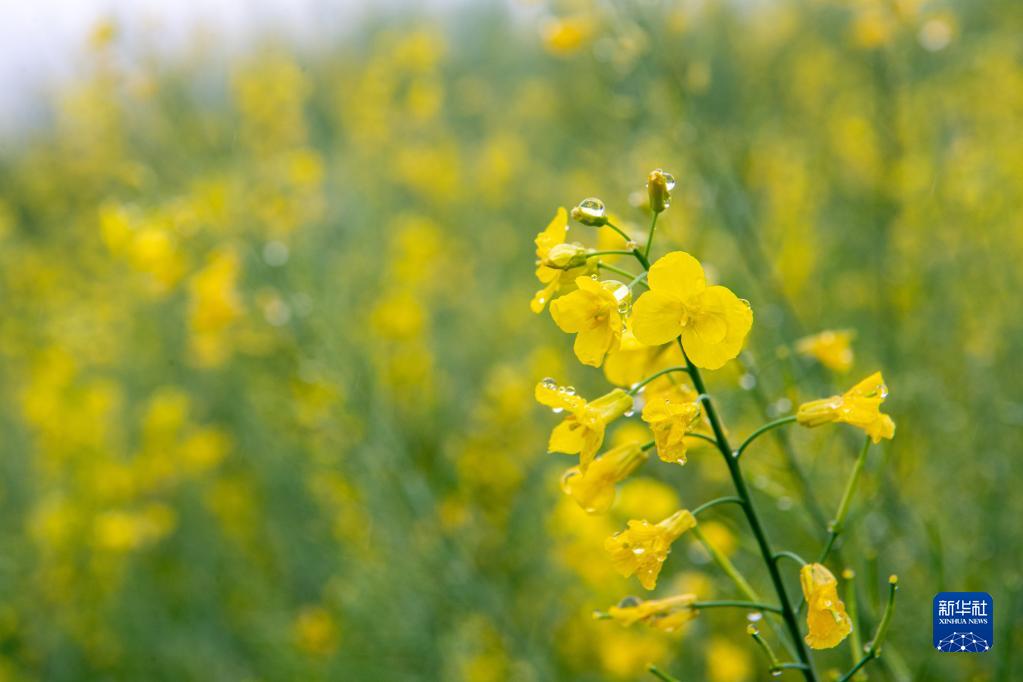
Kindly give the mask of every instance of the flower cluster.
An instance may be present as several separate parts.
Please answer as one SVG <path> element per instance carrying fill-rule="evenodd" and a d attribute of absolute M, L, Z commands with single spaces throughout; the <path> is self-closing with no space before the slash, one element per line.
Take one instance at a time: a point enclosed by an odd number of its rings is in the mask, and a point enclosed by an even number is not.
<path fill-rule="evenodd" d="M 603 202 L 591 197 L 568 212 L 559 208 L 549 226 L 537 236 L 537 277 L 544 287 L 531 302 L 533 312 L 541 312 L 548 303 L 553 322 L 565 333 L 574 334 L 573 354 L 585 366 L 603 368 L 606 379 L 619 386 L 591 401 L 548 377 L 535 386 L 536 401 L 565 417 L 550 434 L 548 451 L 578 455 L 578 464 L 568 469 L 560 480 L 563 491 L 589 515 L 606 514 L 615 507 L 616 487 L 648 461 L 648 450 L 654 449 L 662 462 L 684 465 L 692 439 L 710 441 L 723 457 L 737 494 L 712 500 L 694 509 L 679 509 L 654 524 L 644 518 L 628 518 L 625 529 L 606 538 L 603 546 L 615 571 L 627 578 L 635 576 L 644 589 L 654 591 L 674 543 L 690 530 L 749 601 L 700 602 L 692 593 L 643 601 L 629 597 L 603 615 L 626 626 L 642 622 L 662 631 L 676 631 L 702 608 L 733 606 L 764 610 L 781 616 L 793 651 L 808 682 L 816 679 L 806 648 L 834 648 L 853 631 L 853 622 L 838 594 L 837 581 L 824 563 L 840 533 L 870 444 L 894 437 L 894 421 L 879 409 L 888 392 L 879 371 L 843 394 L 802 403 L 795 414 L 763 425 L 734 450 L 700 372 L 721 369 L 742 352 L 754 320 L 751 304 L 723 285 L 708 282 L 706 269 L 692 254 L 677 249 L 649 262 L 658 216 L 670 207 L 674 178 L 658 168 L 647 177 L 647 203 L 652 219 L 646 243 L 642 248 L 607 215 Z M 742 453 L 762 434 L 794 422 L 812 428 L 837 421 L 860 428 L 868 438 L 852 474 L 836 516 L 827 528 L 829 539 L 819 561 L 809 564 L 792 552 L 782 552 L 804 564 L 799 575 L 807 610 L 805 635 L 798 630 L 795 608 L 786 592 L 778 567 L 739 463 Z M 724 503 L 737 503 L 746 517 L 780 604 L 767 606 L 727 557 L 699 527 L 696 515 Z M 839 373 L 852 367 L 851 332 L 827 331 L 795 341 L 786 357 L 806 356 Z M 626 241 L 623 249 L 586 248 L 580 241 L 566 242 L 567 215 L 586 228 L 612 229 Z M 598 456 L 611 423 L 632 417 L 638 407 L 650 440 L 634 435 Z M 769 655 L 772 673 L 785 669 L 756 627 L 750 632 Z M 610 258 L 632 257 L 643 270 L 631 273 Z"/>

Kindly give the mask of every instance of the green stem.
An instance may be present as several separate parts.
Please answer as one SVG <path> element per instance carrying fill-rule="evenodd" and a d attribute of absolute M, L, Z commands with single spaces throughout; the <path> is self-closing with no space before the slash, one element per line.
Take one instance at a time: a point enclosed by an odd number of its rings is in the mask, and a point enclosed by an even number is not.
<path fill-rule="evenodd" d="M 685 359 L 695 388 L 702 397 L 711 426 L 718 444 L 718 448 L 725 460 L 737 494 L 745 502 L 742 506 L 779 600 L 784 620 L 795 648 L 799 662 L 807 666 L 803 671 L 806 682 L 816 682 L 816 676 L 811 666 L 809 653 L 803 640 L 795 612 L 787 594 L 781 575 L 775 562 L 769 540 L 758 516 L 747 485 L 740 468 L 739 461 L 732 456 L 732 451 L 713 403 L 709 396 L 699 371 L 686 354 L 680 337 L 677 341 Z"/>
<path fill-rule="evenodd" d="M 651 664 L 648 668 L 648 671 L 653 675 L 664 682 L 681 682 L 677 679 L 668 674 L 662 671 L 655 665 Z"/>
<path fill-rule="evenodd" d="M 630 283 L 627 285 L 630 289 L 633 285 L 632 282 L 635 282 L 635 277 L 632 273 L 625 270 L 600 261 L 598 261 L 597 264 L 598 268 L 612 272 L 630 278 Z"/>
<path fill-rule="evenodd" d="M 701 513 L 716 506 L 723 504 L 732 503 L 742 505 L 743 503 L 742 499 L 737 497 L 731 496 L 733 497 L 723 497 L 712 500 L 697 507 L 691 512 L 694 516 L 698 516 Z"/>
<path fill-rule="evenodd" d="M 638 247 L 631 251 L 631 253 L 639 262 L 644 267 L 645 271 L 650 269 L 650 264 L 647 256 L 640 252 Z M 612 223 L 609 222 L 605 224 L 610 227 L 620 234 L 628 242 L 632 241 L 623 231 Z"/>
<path fill-rule="evenodd" d="M 852 669 L 840 678 L 837 682 L 847 682 L 852 679 L 855 674 L 868 663 L 880 655 L 881 647 L 886 636 L 894 610 L 895 593 L 897 589 L 897 577 L 893 575 L 889 580 L 889 592 L 887 604 L 881 620 L 864 656 L 854 665 Z"/>
<path fill-rule="evenodd" d="M 641 450 L 646 451 L 652 449 L 656 446 L 656 441 L 652 440 L 642 445 Z"/>
<path fill-rule="evenodd" d="M 654 211 L 653 214 L 644 252 L 644 258 L 649 259 L 650 252 L 657 222 L 659 216 L 658 212 Z"/>
<path fill-rule="evenodd" d="M 687 367 L 675 366 L 658 371 L 640 382 L 632 386 L 628 392 L 631 395 L 635 395 L 645 386 L 663 375 L 674 372 L 687 372 L 689 371 Z"/>
<path fill-rule="evenodd" d="M 768 423 L 762 426 L 755 431 L 748 437 L 743 442 L 734 453 L 734 458 L 739 458 L 745 450 L 760 436 L 772 430 L 792 423 L 796 421 L 796 418 L 793 414 Z"/>
<path fill-rule="evenodd" d="M 685 437 L 689 437 L 698 438 L 704 440 L 716 446 L 717 446 L 717 441 L 713 438 L 707 435 L 695 432 L 685 433 Z"/>
<path fill-rule="evenodd" d="M 704 547 L 715 563 L 733 582 L 741 593 L 748 599 L 755 602 L 761 601 L 761 597 L 742 575 L 726 555 L 709 542 L 698 524 L 690 531 Z"/>
<path fill-rule="evenodd" d="M 854 663 L 863 650 L 862 640 L 859 629 L 861 625 L 858 610 L 858 597 L 856 593 L 855 580 L 855 574 L 851 569 L 847 569 L 842 576 L 846 583 L 845 601 L 848 615 L 852 624 L 852 629 L 849 639 L 849 643 L 852 659 Z"/>
<path fill-rule="evenodd" d="M 800 556 L 794 552 L 785 550 L 774 553 L 774 558 L 776 562 L 783 558 L 788 558 L 796 562 L 802 567 L 808 563 Z"/>
<path fill-rule="evenodd" d="M 609 221 L 604 224 L 614 231 L 625 240 L 626 243 L 633 242 L 632 238 L 620 228 Z"/>
<path fill-rule="evenodd" d="M 692 608 L 699 609 L 729 607 L 745 608 L 750 610 L 765 611 L 781 614 L 783 610 L 779 607 L 756 602 L 752 602 L 731 600 L 718 600 L 716 601 L 697 601 L 692 604 Z"/>
<path fill-rule="evenodd" d="M 865 464 L 871 440 L 867 437 L 854 465 L 853 469 L 847 482 L 838 510 L 834 519 L 829 525 L 829 537 L 817 563 L 824 563 L 831 551 L 837 538 L 841 534 L 857 484 Z"/>
<path fill-rule="evenodd" d="M 594 257 L 605 255 L 633 255 L 633 252 L 630 250 L 604 250 L 600 251 L 592 251 L 587 253 L 585 257 L 588 259 Z"/>
<path fill-rule="evenodd" d="M 808 477 L 800 464 L 793 447 L 785 431 L 775 430 L 773 435 L 778 446 L 782 453 L 806 504 L 806 508 L 814 523 L 826 532 L 826 519 Z M 770 416 L 770 401 L 754 368 L 751 357 L 748 353 L 736 359 L 739 366 L 744 372 L 750 374 L 754 379 L 752 390 L 753 396 L 765 418 Z"/>

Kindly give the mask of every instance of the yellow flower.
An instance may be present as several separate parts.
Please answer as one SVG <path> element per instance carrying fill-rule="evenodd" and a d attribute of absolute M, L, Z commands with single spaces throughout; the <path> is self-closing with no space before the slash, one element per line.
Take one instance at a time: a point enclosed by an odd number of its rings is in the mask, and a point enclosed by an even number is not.
<path fill-rule="evenodd" d="M 804 565 L 800 572 L 800 580 L 804 597 L 807 603 L 807 619 L 808 633 L 805 639 L 810 648 L 825 649 L 836 647 L 852 630 L 851 621 L 837 593 L 837 581 L 832 573 L 824 566 L 817 563 Z"/>
<path fill-rule="evenodd" d="M 636 623 L 641 622 L 666 632 L 672 632 L 697 616 L 697 610 L 692 606 L 696 601 L 696 594 L 681 594 L 666 598 L 653 600 L 641 600 L 634 597 L 626 597 L 616 606 L 611 607 L 608 612 L 612 619 L 627 627 Z"/>
<path fill-rule="evenodd" d="M 663 462 L 686 464 L 686 448 L 685 436 L 700 419 L 701 411 L 699 404 L 691 400 L 681 401 L 676 398 L 679 392 L 671 391 L 652 397 L 642 411 L 642 419 L 649 424 L 654 435 L 658 456 Z"/>
<path fill-rule="evenodd" d="M 850 424 L 863 430 L 875 444 L 883 438 L 892 439 L 894 435 L 895 425 L 891 417 L 880 412 L 880 406 L 887 396 L 888 390 L 884 382 L 881 372 L 875 372 L 842 395 L 808 402 L 799 406 L 796 417 L 799 423 L 810 428 L 832 422 L 840 422 Z"/>
<path fill-rule="evenodd" d="M 687 531 L 696 526 L 696 518 L 687 510 L 680 510 L 655 525 L 645 520 L 629 520 L 627 529 L 605 540 L 605 550 L 611 554 L 613 567 L 625 578 L 635 574 L 644 588 L 651 590 L 655 588 L 658 575 L 674 541 Z"/>
<path fill-rule="evenodd" d="M 830 370 L 845 373 L 851 368 L 854 358 L 851 342 L 854 337 L 854 332 L 850 330 L 835 331 L 826 330 L 817 334 L 805 337 L 796 342 L 796 351 L 805 356 L 814 358 Z"/>
<path fill-rule="evenodd" d="M 537 385 L 534 395 L 537 401 L 557 412 L 568 410 L 570 414 L 553 430 L 549 440 L 548 451 L 580 455 L 580 470 L 585 472 L 603 442 L 606 426 L 629 410 L 633 405 L 632 397 L 620 389 L 615 389 L 590 403 L 576 394 L 572 388 L 560 387 L 551 379 L 546 379 Z"/>
<path fill-rule="evenodd" d="M 615 497 L 615 485 L 627 477 L 647 459 L 647 455 L 639 443 L 631 443 L 611 449 L 598 458 L 584 471 L 579 467 L 574 467 L 565 472 L 561 482 L 562 489 L 569 495 L 588 513 L 593 514 L 604 513 L 610 509 Z"/>
<path fill-rule="evenodd" d="M 696 366 L 708 369 L 719 369 L 729 360 L 737 356 L 752 325 L 752 312 L 748 302 L 736 297 L 732 291 L 722 286 L 707 286 L 703 268 L 695 258 L 684 252 L 672 252 L 659 259 L 650 269 L 648 277 L 649 291 L 640 296 L 633 308 L 633 332 L 641 342 L 650 345 L 665 344 L 680 335 L 685 351 Z"/>
<path fill-rule="evenodd" d="M 583 364 L 598 367 L 602 364 L 607 353 L 616 350 L 619 346 L 622 335 L 623 322 L 620 309 L 631 301 L 631 295 L 627 286 L 615 281 L 599 282 L 589 277 L 578 277 L 575 281 L 577 289 L 551 303 L 551 314 L 558 327 L 567 333 L 576 333 L 574 348 L 575 354 Z"/>
<path fill-rule="evenodd" d="M 579 245 L 565 243 L 565 234 L 568 229 L 568 214 L 564 208 L 559 208 L 554 217 L 542 233 L 535 238 L 537 261 L 536 277 L 545 286 L 533 296 L 530 306 L 534 313 L 541 313 L 549 300 L 567 283 L 571 283 L 576 276 L 590 272 L 591 264 L 584 259 L 579 263 L 579 256 L 585 252 L 585 248 Z"/>

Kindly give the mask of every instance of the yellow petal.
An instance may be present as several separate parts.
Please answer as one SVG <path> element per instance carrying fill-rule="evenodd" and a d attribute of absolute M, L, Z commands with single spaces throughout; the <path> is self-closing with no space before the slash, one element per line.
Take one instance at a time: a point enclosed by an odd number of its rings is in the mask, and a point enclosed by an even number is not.
<path fill-rule="evenodd" d="M 574 344 L 574 351 L 577 357 L 583 364 L 595 367 L 600 367 L 608 350 L 613 346 L 614 336 L 612 331 L 606 324 L 592 329 L 583 329 L 577 334 Z"/>
<path fill-rule="evenodd" d="M 660 345 L 673 340 L 681 333 L 684 310 L 682 301 L 676 296 L 652 290 L 641 295 L 633 306 L 632 315 L 632 328 L 636 339 L 647 345 Z"/>
<path fill-rule="evenodd" d="M 752 325 L 752 311 L 748 303 L 736 297 L 734 293 L 722 286 L 714 286 L 707 289 L 698 299 L 701 305 L 700 313 L 693 316 L 692 323 L 682 331 L 683 346 L 693 363 L 699 367 L 707 369 L 717 369 L 738 355 L 742 348 L 746 337 Z M 719 337 L 721 326 L 724 326 L 724 335 Z M 714 338 L 720 338 L 717 342 L 707 341 Z"/>
<path fill-rule="evenodd" d="M 580 453 L 587 445 L 586 438 L 588 431 L 573 418 L 569 417 L 555 427 L 551 434 L 548 445 L 548 452 L 554 452 L 570 454 Z"/>
<path fill-rule="evenodd" d="M 686 252 L 676 251 L 665 255 L 654 263 L 650 269 L 648 277 L 648 282 L 652 290 L 670 294 L 684 300 L 699 293 L 707 287 L 703 269 L 698 260 Z"/>
<path fill-rule="evenodd" d="M 560 329 L 567 333 L 575 333 L 590 326 L 597 305 L 593 294 L 582 290 L 576 290 L 551 302 L 551 316 Z M 583 281 L 589 278 L 578 278 Z"/>
<path fill-rule="evenodd" d="M 565 208 L 559 206 L 555 215 L 543 232 L 539 233 L 535 239 L 535 243 L 537 247 L 536 253 L 538 258 L 544 258 L 553 246 L 563 242 L 565 238 L 565 234 L 567 230 L 567 212 Z"/>

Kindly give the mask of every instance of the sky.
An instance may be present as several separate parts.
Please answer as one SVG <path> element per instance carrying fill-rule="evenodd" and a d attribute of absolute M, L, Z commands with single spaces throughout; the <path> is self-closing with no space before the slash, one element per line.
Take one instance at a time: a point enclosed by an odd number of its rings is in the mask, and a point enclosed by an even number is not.
<path fill-rule="evenodd" d="M 40 114 L 40 104 L 46 94 L 75 76 L 77 59 L 82 53 L 94 27 L 103 20 L 113 19 L 129 49 L 134 45 L 172 53 L 185 47 L 198 31 L 215 34 L 218 44 L 228 50 L 236 49 L 269 32 L 308 41 L 340 33 L 368 10 L 405 4 L 402 0 L 0 0 L 0 135 L 16 135 L 30 125 Z M 457 0 L 408 0 L 417 6 L 427 5 L 440 7 L 454 5 Z"/>

